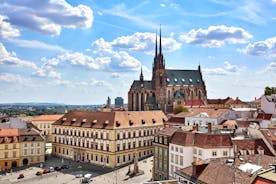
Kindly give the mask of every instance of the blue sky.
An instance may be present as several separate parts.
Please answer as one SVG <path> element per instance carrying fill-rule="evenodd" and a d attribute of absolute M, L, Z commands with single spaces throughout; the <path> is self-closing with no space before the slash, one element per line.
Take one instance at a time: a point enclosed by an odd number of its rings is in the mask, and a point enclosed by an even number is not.
<path fill-rule="evenodd" d="M 203 71 L 203 77 L 206 83 L 208 98 L 238 97 L 247 101 L 251 100 L 262 95 L 265 86 L 276 86 L 276 0 L 234 0 L 230 1 L 208 0 L 196 1 L 192 0 L 178 1 L 165 0 L 161 1 L 106 1 L 76 0 L 72 1 L 2 0 L 0 6 L 0 103 L 17 102 L 53 102 L 71 104 L 104 104 L 108 96 L 112 97 L 112 104 L 116 96 L 122 96 L 127 102 L 127 94 L 133 80 L 138 79 L 141 66 L 143 66 L 145 79 L 151 80 L 151 73 L 155 40 L 155 34 L 161 23 L 162 27 L 162 35 L 163 51 L 167 68 L 186 69 L 196 69 L 199 63 Z"/>

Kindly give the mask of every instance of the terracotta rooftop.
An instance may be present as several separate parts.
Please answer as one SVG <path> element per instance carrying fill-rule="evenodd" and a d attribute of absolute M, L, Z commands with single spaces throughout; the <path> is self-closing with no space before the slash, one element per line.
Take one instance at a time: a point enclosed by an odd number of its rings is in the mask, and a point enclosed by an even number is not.
<path fill-rule="evenodd" d="M 160 135 L 173 136 L 173 134 L 179 129 L 172 127 L 167 127 L 169 128 L 165 128 L 157 132 L 157 135 Z"/>
<path fill-rule="evenodd" d="M 224 99 L 207 99 L 207 103 L 210 104 L 224 104 L 230 99 L 232 98 L 228 97 Z"/>
<path fill-rule="evenodd" d="M 71 111 L 52 124 L 55 125 L 71 126 L 78 127 L 92 128 L 101 129 L 114 129 L 134 127 L 141 126 L 146 126 L 163 125 L 163 122 L 167 121 L 166 115 L 161 111 L 123 111 L 103 112 L 81 111 Z"/>
<path fill-rule="evenodd" d="M 13 136 L 18 136 L 19 134 L 18 129 L 16 128 L 14 129 L 0 129 L 0 137 Z"/>
<path fill-rule="evenodd" d="M 270 120 L 272 118 L 272 114 L 260 113 L 259 112 L 256 118 L 257 119 Z"/>
<path fill-rule="evenodd" d="M 182 112 L 178 114 L 175 115 L 175 117 L 192 117 L 198 115 L 202 113 L 206 114 L 209 118 L 217 118 L 219 117 L 227 111 L 230 109 L 222 109 L 206 108 L 193 108 L 188 112 Z"/>
<path fill-rule="evenodd" d="M 185 121 L 184 117 L 172 117 L 170 118 L 169 118 L 167 122 L 172 123 L 178 123 L 184 125 L 184 121 Z"/>
<path fill-rule="evenodd" d="M 175 144 L 185 146 L 195 146 L 203 148 L 222 147 L 231 147 L 232 145 L 230 134 L 211 134 L 201 133 L 191 132 L 177 131 L 173 136 L 171 142 L 173 144 Z"/>
<path fill-rule="evenodd" d="M 276 129 L 263 129 L 259 131 L 263 134 L 263 135 L 265 138 L 274 149 L 275 151 L 276 145 Z"/>
<path fill-rule="evenodd" d="M 32 121 L 55 121 L 59 119 L 64 115 L 62 114 L 56 114 L 52 115 L 41 115 L 33 118 Z"/>
<path fill-rule="evenodd" d="M 264 150 L 264 155 L 274 156 L 266 145 L 264 141 L 261 139 L 243 139 L 235 140 L 235 139 L 231 142 L 235 145 L 237 145 L 237 151 L 239 154 L 241 150 L 245 150 L 248 152 L 245 154 L 249 154 L 248 150 L 254 150 L 254 154 L 259 154 L 258 151 L 258 149 Z"/>
<path fill-rule="evenodd" d="M 217 184 L 231 184 L 235 182 L 240 184 L 245 183 L 250 183 L 254 179 L 255 175 L 250 175 L 247 173 L 239 169 L 236 169 L 231 165 L 226 164 L 227 158 L 219 158 L 215 159 L 211 159 L 208 165 L 204 168 L 202 172 L 200 172 L 193 176 L 192 173 L 192 166 L 176 171 L 176 173 L 186 178 L 190 178 L 192 180 L 196 183 Z M 266 169 L 270 167 L 269 165 L 275 163 L 275 159 L 274 157 L 263 155 L 265 156 L 259 157 L 258 155 L 254 156 L 250 156 L 240 157 L 244 159 L 241 160 L 236 158 L 235 165 L 237 167 L 246 163 L 250 162 L 251 164 L 258 165 L 262 166 L 262 168 Z"/>
<path fill-rule="evenodd" d="M 29 128 L 25 129 L 19 129 L 19 136 L 20 134 L 19 138 L 20 142 L 31 141 L 43 141 L 45 140 L 44 137 L 42 137 L 40 133 L 36 129 L 32 128 Z"/>
<path fill-rule="evenodd" d="M 201 100 L 188 100 L 185 104 L 185 106 L 205 106 L 204 102 Z"/>

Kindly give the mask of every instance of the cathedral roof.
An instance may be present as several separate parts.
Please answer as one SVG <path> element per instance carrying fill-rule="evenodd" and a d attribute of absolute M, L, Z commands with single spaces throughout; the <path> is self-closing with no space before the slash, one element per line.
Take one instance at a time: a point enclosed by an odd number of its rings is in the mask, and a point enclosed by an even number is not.
<path fill-rule="evenodd" d="M 167 79 L 167 85 L 187 85 L 200 86 L 204 86 L 204 82 L 203 82 L 201 74 L 199 70 L 176 70 L 166 69 Z"/>
<path fill-rule="evenodd" d="M 132 86 L 131 84 L 131 89 L 136 89 L 136 90 L 144 88 L 145 89 L 152 89 L 152 82 L 150 81 L 144 81 L 138 80 L 134 80 Z"/>

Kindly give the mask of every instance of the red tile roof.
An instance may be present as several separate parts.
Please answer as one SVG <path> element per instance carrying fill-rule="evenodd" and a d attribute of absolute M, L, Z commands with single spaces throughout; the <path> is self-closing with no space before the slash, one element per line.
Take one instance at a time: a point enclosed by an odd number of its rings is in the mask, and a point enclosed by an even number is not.
<path fill-rule="evenodd" d="M 199 133 L 191 132 L 177 131 L 173 136 L 171 142 L 173 144 L 175 144 L 185 146 L 195 146 L 203 148 L 222 147 L 231 147 L 232 145 L 230 134 L 211 134 Z"/>
<path fill-rule="evenodd" d="M 0 137 L 13 136 L 18 136 L 19 134 L 18 129 L 14 128 L 16 129 L 0 129 Z"/>
<path fill-rule="evenodd" d="M 201 100 L 188 100 L 185 104 L 185 106 L 205 106 L 204 102 Z"/>
<path fill-rule="evenodd" d="M 259 112 L 256 119 L 260 119 L 269 120 L 272 118 L 272 114 L 260 113 Z"/>
<path fill-rule="evenodd" d="M 36 117 L 31 120 L 33 121 L 56 121 L 62 117 L 64 115 L 62 114 L 55 114 L 53 115 L 41 115 Z"/>
<path fill-rule="evenodd" d="M 273 156 L 273 155 L 267 146 L 262 139 L 243 139 L 239 140 L 232 140 L 233 144 L 236 145 L 237 145 L 237 152 L 240 152 L 242 150 L 247 150 L 247 154 L 249 154 L 248 150 L 254 150 L 254 154 L 259 154 L 258 151 L 258 149 L 260 149 L 264 150 L 264 155 Z"/>
<path fill-rule="evenodd" d="M 207 103 L 210 104 L 224 104 L 230 99 L 232 98 L 228 97 L 224 99 L 207 99 Z"/>
<path fill-rule="evenodd" d="M 178 114 L 174 115 L 174 117 L 179 117 L 177 118 L 183 117 L 181 118 L 186 117 L 192 117 L 200 114 L 203 113 L 207 114 L 209 118 L 217 118 L 224 114 L 227 111 L 229 111 L 229 109 L 225 109 L 221 108 L 222 109 L 206 108 L 192 108 L 188 111 L 190 112 L 182 112 Z"/>
<path fill-rule="evenodd" d="M 169 118 L 170 119 L 166 122 L 175 123 L 184 124 L 185 120 L 185 118 L 183 117 L 173 117 Z"/>
<path fill-rule="evenodd" d="M 171 136 L 179 129 L 172 127 L 167 127 L 169 128 L 165 128 L 157 132 L 157 135 L 162 135 Z"/>
<path fill-rule="evenodd" d="M 163 121 L 167 121 L 167 117 L 165 115 L 162 111 L 122 111 L 104 112 L 82 111 L 71 111 L 55 122 L 53 125 L 57 125 L 81 127 L 90 128 L 102 129 L 127 128 L 131 126 L 135 127 L 138 126 L 144 126 L 163 125 Z"/>

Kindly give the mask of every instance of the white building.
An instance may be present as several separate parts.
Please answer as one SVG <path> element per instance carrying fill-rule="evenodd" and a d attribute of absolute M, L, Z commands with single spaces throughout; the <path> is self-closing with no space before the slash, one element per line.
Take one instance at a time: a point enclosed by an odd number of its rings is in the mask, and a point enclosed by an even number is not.
<path fill-rule="evenodd" d="M 185 119 L 185 125 L 187 126 L 199 124 L 197 125 L 202 126 L 207 126 L 208 123 L 211 123 L 213 125 L 217 125 L 221 123 L 223 121 L 229 119 L 231 119 L 231 110 L 229 109 L 223 109 L 205 108 L 193 108 L 188 112 L 183 112 L 176 115 L 175 117 L 184 117 Z"/>
<path fill-rule="evenodd" d="M 212 158 L 219 158 L 233 156 L 233 147 L 230 135 L 228 134 L 208 134 L 192 132 L 185 132 L 177 131 L 174 135 L 169 146 L 169 177 L 173 177 L 175 171 L 186 167 L 191 166 L 194 161 L 201 161 L 208 160 Z"/>
<path fill-rule="evenodd" d="M 263 95 L 261 98 L 261 110 L 265 112 L 265 113 L 272 114 L 276 114 L 276 94 L 273 94 L 269 96 L 267 95 Z"/>

